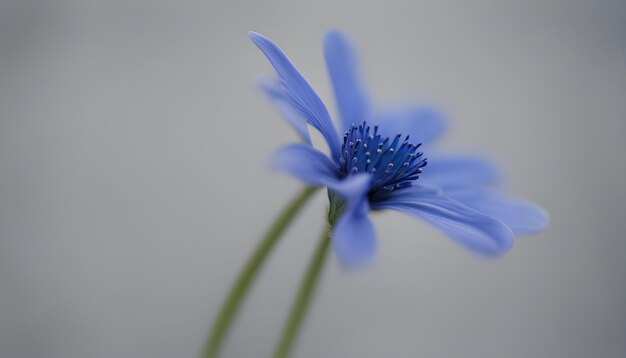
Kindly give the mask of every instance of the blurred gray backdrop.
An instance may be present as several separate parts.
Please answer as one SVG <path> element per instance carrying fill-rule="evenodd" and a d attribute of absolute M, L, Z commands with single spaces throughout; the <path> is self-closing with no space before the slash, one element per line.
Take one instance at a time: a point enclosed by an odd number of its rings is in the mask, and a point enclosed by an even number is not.
<path fill-rule="evenodd" d="M 198 354 L 210 322 L 237 271 L 279 209 L 301 186 L 296 181 L 268 170 L 267 162 L 275 148 L 297 138 L 252 84 L 256 76 L 272 70 L 245 34 L 251 29 L 277 40 L 333 110 L 333 103 L 320 47 L 325 30 L 336 27 L 349 33 L 358 46 L 369 88 L 380 101 L 416 99 L 440 105 L 453 121 L 444 143 L 450 148 L 491 152 L 506 170 L 508 190 L 542 204 L 551 214 L 552 224 L 544 234 L 518 239 L 512 252 L 498 260 L 484 260 L 471 255 L 422 222 L 391 212 L 375 216 L 381 246 L 375 265 L 362 272 L 345 272 L 332 256 L 294 356 L 299 358 L 388 357 L 625 357 L 626 351 L 626 24 L 625 1 L 425 1 L 375 2 L 353 0 L 296 2 L 292 1 L 2 1 L 0 7 L 0 357 L 193 357 Z M 255 288 L 228 343 L 224 357 L 264 357 L 269 355 L 322 224 L 325 197 L 320 194 L 285 237 Z"/>

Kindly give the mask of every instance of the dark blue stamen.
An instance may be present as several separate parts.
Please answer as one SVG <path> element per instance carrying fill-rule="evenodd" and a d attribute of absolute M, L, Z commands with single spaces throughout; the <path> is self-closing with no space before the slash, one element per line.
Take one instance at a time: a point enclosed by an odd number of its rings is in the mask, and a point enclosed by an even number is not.
<path fill-rule="evenodd" d="M 418 150 L 422 143 L 414 144 L 408 142 L 408 134 L 401 142 L 402 134 L 397 134 L 392 140 L 388 137 L 383 138 L 378 132 L 378 126 L 373 126 L 373 133 L 371 133 L 370 126 L 364 122 L 358 126 L 354 125 L 344 134 L 341 153 L 339 173 L 343 176 L 360 173 L 369 173 L 373 176 L 371 190 L 367 193 L 370 197 L 378 193 L 389 192 L 411 186 L 412 181 L 418 179 L 423 167 L 427 165 L 427 161 Z"/>

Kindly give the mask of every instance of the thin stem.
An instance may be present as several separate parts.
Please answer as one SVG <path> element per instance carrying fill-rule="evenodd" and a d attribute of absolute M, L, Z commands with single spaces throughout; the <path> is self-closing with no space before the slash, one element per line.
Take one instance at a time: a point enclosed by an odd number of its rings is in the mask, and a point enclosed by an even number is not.
<path fill-rule="evenodd" d="M 302 190 L 287 206 L 273 224 L 259 243 L 240 273 L 230 290 L 229 293 L 213 323 L 211 332 L 206 342 L 202 355 L 203 358 L 217 358 L 230 327 L 245 297 L 267 257 L 281 236 L 294 218 L 318 188 L 312 187 L 307 187 Z"/>
<path fill-rule="evenodd" d="M 330 246 L 330 236 L 332 225 L 330 223 L 324 232 L 314 253 L 311 259 L 307 270 L 299 288 L 297 295 L 283 329 L 282 335 L 276 348 L 274 354 L 274 358 L 284 358 L 288 357 L 311 300 L 314 291 L 319 280 L 320 274 Z"/>

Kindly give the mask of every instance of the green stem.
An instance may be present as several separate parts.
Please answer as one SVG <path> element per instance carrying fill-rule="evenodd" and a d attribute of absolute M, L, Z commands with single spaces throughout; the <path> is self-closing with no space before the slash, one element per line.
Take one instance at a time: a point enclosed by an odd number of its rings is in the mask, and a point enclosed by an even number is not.
<path fill-rule="evenodd" d="M 317 189 L 314 187 L 307 187 L 300 192 L 286 207 L 267 232 L 250 257 L 231 288 L 228 295 L 215 319 L 209 336 L 206 342 L 202 355 L 203 358 L 214 358 L 218 357 L 219 353 L 232 322 L 238 311 L 244 298 L 249 290 L 265 260 L 286 229 L 304 205 Z"/>
<path fill-rule="evenodd" d="M 334 220 L 330 220 L 331 224 L 324 231 L 320 241 L 311 259 L 307 270 L 299 288 L 297 295 L 283 329 L 282 335 L 274 353 L 274 358 L 286 358 L 289 354 L 311 300 L 312 295 L 315 289 L 330 246 L 330 234 Z"/>

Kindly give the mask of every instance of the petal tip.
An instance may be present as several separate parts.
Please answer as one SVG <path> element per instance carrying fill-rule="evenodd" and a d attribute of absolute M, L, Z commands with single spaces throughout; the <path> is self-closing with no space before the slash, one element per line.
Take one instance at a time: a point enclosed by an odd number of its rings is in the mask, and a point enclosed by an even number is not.
<path fill-rule="evenodd" d="M 273 42 L 268 38 L 260 34 L 253 31 L 249 31 L 248 33 L 248 37 L 252 40 L 253 43 L 259 47 L 260 47 L 264 44 L 268 44 L 274 46 L 275 46 Z"/>
<path fill-rule="evenodd" d="M 487 225 L 492 227 L 490 231 L 491 240 L 487 240 L 478 245 L 473 245 L 468 242 L 466 246 L 471 249 L 484 256 L 491 257 L 498 257 L 502 256 L 512 249 L 515 235 L 512 229 L 507 225 L 501 221 L 483 214 L 480 214 L 491 219 L 491 223 Z"/>
<path fill-rule="evenodd" d="M 550 223 L 550 216 L 548 212 L 544 209 L 538 206 L 531 204 L 534 212 L 529 215 L 533 215 L 530 220 L 532 224 L 527 227 L 518 234 L 521 235 L 534 235 L 546 230 Z"/>
<path fill-rule="evenodd" d="M 333 28 L 326 32 L 324 36 L 324 42 L 335 41 L 346 41 L 346 37 L 344 33 L 337 29 Z"/>
<path fill-rule="evenodd" d="M 340 220 L 332 234 L 332 238 L 333 250 L 342 266 L 349 269 L 356 268 L 361 268 L 371 264 L 378 248 L 378 243 L 376 239 L 376 233 L 372 223 L 366 214 L 361 216 L 357 213 L 345 213 Z"/>

